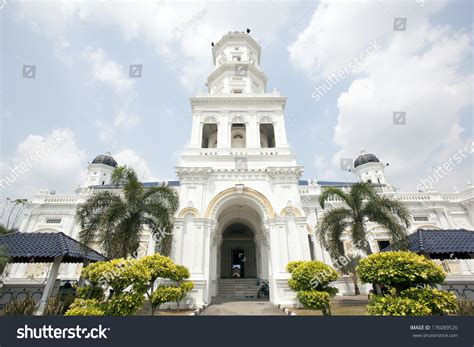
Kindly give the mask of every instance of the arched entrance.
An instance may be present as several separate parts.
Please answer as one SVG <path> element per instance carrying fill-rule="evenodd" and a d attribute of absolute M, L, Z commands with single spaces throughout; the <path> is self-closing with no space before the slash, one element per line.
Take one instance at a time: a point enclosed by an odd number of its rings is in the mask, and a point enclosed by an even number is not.
<path fill-rule="evenodd" d="M 234 188 L 223 192 L 209 205 L 208 217 L 216 221 L 215 228 L 212 233 L 211 248 L 211 275 L 212 281 L 211 296 L 230 297 L 256 297 L 259 287 L 258 280 L 269 281 L 270 277 L 270 256 L 267 220 L 274 217 L 273 210 L 270 205 L 261 194 L 248 188 L 238 189 Z"/>

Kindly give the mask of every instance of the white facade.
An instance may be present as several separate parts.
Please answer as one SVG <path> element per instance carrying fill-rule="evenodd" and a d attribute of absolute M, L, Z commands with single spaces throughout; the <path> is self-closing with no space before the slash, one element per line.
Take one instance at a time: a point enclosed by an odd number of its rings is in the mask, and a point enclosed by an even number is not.
<path fill-rule="evenodd" d="M 261 53 L 260 46 L 247 33 L 231 32 L 224 36 L 212 49 L 215 68 L 207 80 L 208 93 L 199 93 L 190 99 L 192 112 L 192 130 L 189 145 L 183 153 L 176 171 L 180 183 L 170 182 L 178 191 L 181 206 L 176 217 L 171 256 L 175 262 L 185 265 L 190 269 L 195 288 L 191 294 L 193 304 L 197 306 L 210 302 L 212 297 L 219 295 L 219 279 L 229 276 L 236 254 L 244 260 L 239 264 L 242 277 L 258 278 L 270 281 L 270 302 L 282 304 L 294 304 L 294 293 L 287 285 L 289 275 L 284 268 L 289 261 L 317 259 L 331 264 L 328 254 L 314 238 L 314 229 L 324 212 L 317 201 L 325 186 L 345 186 L 336 182 L 309 182 L 300 180 L 303 170 L 298 164 L 287 142 L 285 126 L 285 98 L 275 91 L 266 93 L 267 78 L 259 66 Z M 474 229 L 474 186 L 469 186 L 463 191 L 454 193 L 424 192 L 397 192 L 389 185 L 384 172 L 386 166 L 368 155 L 370 160 L 354 167 L 355 179 L 377 184 L 382 192 L 403 201 L 415 217 L 410 232 L 419 228 L 432 229 Z M 61 231 L 75 238 L 79 237 L 79 226 L 74 223 L 75 209 L 95 191 L 116 188 L 108 186 L 114 167 L 111 156 L 102 156 L 100 161 L 88 165 L 88 174 L 85 184 L 72 195 L 57 195 L 45 190 L 36 195 L 25 211 L 20 230 L 26 232 Z M 9 268 L 9 281 L 21 281 L 42 276 L 36 265 L 16 264 Z M 372 249 L 376 251 L 389 239 L 388 234 L 377 225 L 369 225 L 368 232 Z M 155 248 L 149 234 L 144 234 L 138 255 L 151 254 Z M 68 265 L 60 271 L 60 278 L 77 278 L 80 269 L 75 265 Z M 342 294 L 352 292 L 347 280 L 342 278 L 338 283 Z M 467 268 L 462 274 L 473 277 L 474 269 Z M 335 199 L 328 204 L 329 208 L 338 206 L 341 202 Z M 368 156 L 364 152 L 359 159 Z"/>

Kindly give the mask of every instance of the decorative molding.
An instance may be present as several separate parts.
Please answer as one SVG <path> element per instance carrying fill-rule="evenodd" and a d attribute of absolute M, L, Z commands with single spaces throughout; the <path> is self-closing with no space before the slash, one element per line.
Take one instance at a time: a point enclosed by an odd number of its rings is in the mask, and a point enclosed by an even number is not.
<path fill-rule="evenodd" d="M 274 210 L 270 202 L 264 195 L 257 191 L 251 188 L 245 187 L 243 189 L 243 193 L 239 194 L 237 188 L 233 187 L 225 190 L 221 192 L 214 197 L 209 204 L 205 214 L 205 218 L 212 219 L 216 219 L 216 214 L 219 207 L 225 202 L 235 197 L 242 197 L 247 198 L 257 203 L 261 207 L 266 219 L 273 219 L 276 215 Z"/>
<path fill-rule="evenodd" d="M 290 206 L 283 208 L 280 213 L 280 216 L 283 217 L 287 215 L 292 215 L 296 217 L 301 217 L 302 215 L 298 208 Z"/>
<path fill-rule="evenodd" d="M 195 218 L 199 218 L 200 217 L 200 213 L 199 212 L 196 208 L 192 207 L 186 207 L 179 212 L 178 217 L 179 218 L 184 218 L 187 214 L 192 213 Z"/>

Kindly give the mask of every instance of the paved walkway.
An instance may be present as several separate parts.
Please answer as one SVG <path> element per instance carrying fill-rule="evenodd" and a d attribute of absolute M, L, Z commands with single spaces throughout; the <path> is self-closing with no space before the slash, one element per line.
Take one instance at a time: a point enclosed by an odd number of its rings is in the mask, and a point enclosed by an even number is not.
<path fill-rule="evenodd" d="M 284 315 L 284 313 L 268 301 L 253 299 L 234 299 L 214 298 L 211 303 L 200 315 L 225 315 L 229 316 L 252 315 L 260 316 L 273 315 Z"/>

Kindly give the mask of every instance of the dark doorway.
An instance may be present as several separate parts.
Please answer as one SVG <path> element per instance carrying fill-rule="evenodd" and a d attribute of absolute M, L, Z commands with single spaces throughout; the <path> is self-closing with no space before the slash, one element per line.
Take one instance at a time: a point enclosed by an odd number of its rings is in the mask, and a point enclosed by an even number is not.
<path fill-rule="evenodd" d="M 245 261 L 246 259 L 244 254 L 244 250 L 240 249 L 235 249 L 233 250 L 232 251 L 232 277 L 235 278 L 241 278 L 245 277 Z"/>
<path fill-rule="evenodd" d="M 223 234 L 223 239 L 220 256 L 221 257 L 220 272 L 221 278 L 257 278 L 257 269 L 256 252 L 254 240 L 254 235 L 250 228 L 243 224 L 237 223 L 228 227 Z"/>

